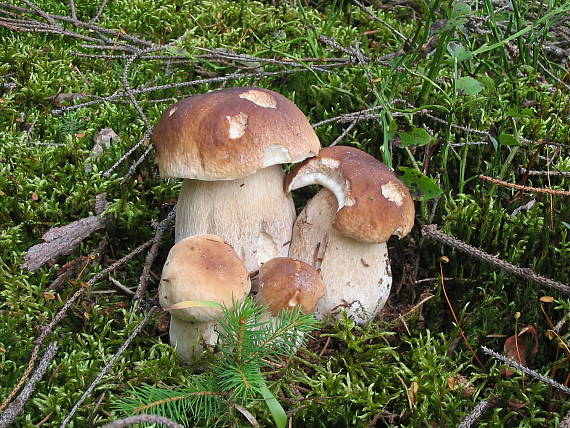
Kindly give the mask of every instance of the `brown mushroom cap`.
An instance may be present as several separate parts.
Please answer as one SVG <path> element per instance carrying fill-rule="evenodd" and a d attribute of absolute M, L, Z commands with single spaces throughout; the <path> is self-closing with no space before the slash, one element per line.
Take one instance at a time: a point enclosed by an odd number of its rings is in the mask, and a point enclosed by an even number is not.
<path fill-rule="evenodd" d="M 188 300 L 199 301 L 214 301 L 229 307 L 233 304 L 232 300 L 241 301 L 250 290 L 251 286 L 247 270 L 235 251 L 218 236 L 214 235 L 200 235 L 183 239 L 171 248 L 163 269 L 159 290 L 159 298 L 161 306 L 166 307 Z M 212 321 L 220 317 L 222 313 L 221 308 L 199 307 L 172 310 L 172 315 L 182 320 L 203 322 Z"/>
<path fill-rule="evenodd" d="M 320 143 L 313 129 L 305 116 L 293 102 L 278 93 L 262 88 L 247 87 L 243 88 L 229 88 L 193 96 L 182 100 L 169 107 L 163 114 L 153 130 L 152 139 L 156 149 L 161 176 L 205 180 L 231 180 L 249 175 L 262 168 L 281 163 L 294 163 L 317 154 L 320 148 Z"/>
<path fill-rule="evenodd" d="M 409 191 L 390 169 L 372 156 L 360 150 L 344 146 L 335 146 L 322 149 L 317 157 L 306 160 L 294 168 L 288 175 L 285 181 L 285 190 L 290 191 L 311 184 L 321 184 L 333 192 L 337 198 L 339 208 L 334 219 L 333 227 L 345 236 L 362 241 L 378 243 L 386 242 L 392 234 L 402 237 L 409 233 L 414 223 L 415 207 Z"/>
<path fill-rule="evenodd" d="M 300 306 L 303 313 L 309 313 L 313 311 L 317 303 L 325 294 L 325 285 L 319 272 L 307 263 L 290 258 L 281 257 L 272 259 L 261 266 L 258 277 L 259 289 L 256 299 L 260 304 L 269 306 L 270 311 L 276 316 L 281 310 Z"/>

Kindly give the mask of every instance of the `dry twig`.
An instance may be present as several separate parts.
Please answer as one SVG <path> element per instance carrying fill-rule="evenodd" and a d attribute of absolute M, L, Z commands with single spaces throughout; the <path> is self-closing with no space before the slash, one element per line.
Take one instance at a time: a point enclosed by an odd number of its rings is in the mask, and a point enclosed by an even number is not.
<path fill-rule="evenodd" d="M 309 69 L 294 68 L 290 69 L 271 72 L 239 73 L 238 72 L 223 76 L 201 79 L 190 81 L 141 88 L 132 90 L 132 94 L 135 95 L 168 89 L 175 89 L 184 87 L 193 86 L 209 83 L 219 83 L 239 79 L 256 78 L 277 76 L 312 71 Z M 109 96 L 74 105 L 52 110 L 52 113 L 59 114 L 69 111 L 105 102 L 117 100 L 128 96 L 127 92 L 120 92 Z"/>
<path fill-rule="evenodd" d="M 18 397 L 6 407 L 4 412 L 0 416 L 0 428 L 6 427 L 13 423 L 17 416 L 19 416 L 23 411 L 24 406 L 35 390 L 37 382 L 43 377 L 46 371 L 56 354 L 58 346 L 56 342 L 51 342 L 47 347 L 42 358 L 39 363 L 37 368 L 26 385 L 22 390 Z M 8 397 L 7 403 L 10 401 L 10 397 Z M 2 410 L 4 407 L 3 403 Z"/>
<path fill-rule="evenodd" d="M 530 187 L 511 183 L 483 175 L 479 175 L 479 179 L 503 186 L 513 188 L 515 189 L 529 192 L 544 193 L 552 195 L 566 196 L 570 196 L 570 191 L 557 190 L 541 188 Z"/>
<path fill-rule="evenodd" d="M 525 168 L 519 168 L 518 173 L 521 174 L 532 176 L 557 176 L 570 177 L 570 172 L 566 171 L 545 171 L 529 170 Z"/>
<path fill-rule="evenodd" d="M 555 381 L 554 380 L 536 372 L 522 365 L 518 362 L 512 359 L 499 354 L 496 352 L 484 346 L 481 346 L 482 351 L 487 354 L 516 369 L 558 390 L 567 394 L 570 394 L 570 388 Z"/>
<path fill-rule="evenodd" d="M 481 401 L 465 418 L 460 424 L 457 428 L 470 428 L 478 423 L 477 422 L 486 412 L 495 407 L 498 402 L 498 398 L 493 398 Z"/>
<path fill-rule="evenodd" d="M 144 265 L 143 271 L 139 280 L 139 284 L 134 295 L 134 299 L 141 299 L 146 289 L 148 276 L 153 262 L 157 255 L 159 245 L 163 235 L 170 225 L 171 221 L 175 218 L 176 210 L 174 206 L 165 219 L 164 219 L 157 225 L 155 237 L 153 239 L 153 243 L 147 254 Z"/>
<path fill-rule="evenodd" d="M 52 228 L 42 236 L 44 243 L 38 244 L 30 248 L 24 257 L 25 261 L 23 267 L 33 272 L 49 261 L 61 255 L 65 255 L 69 254 L 87 237 L 95 231 L 104 227 L 110 219 L 106 216 L 101 215 L 104 210 L 107 206 L 106 197 L 106 193 L 97 195 L 95 206 L 96 215 L 80 219 L 64 226 Z"/>
<path fill-rule="evenodd" d="M 60 427 L 63 428 L 68 424 L 81 405 L 88 397 L 92 392 L 96 386 L 109 371 L 113 366 L 116 361 L 138 334 L 151 316 L 158 307 L 156 306 L 152 306 L 143 319 L 135 328 L 129 337 L 125 341 L 97 376 L 77 402 L 62 423 Z"/>
<path fill-rule="evenodd" d="M 354 3 L 360 8 L 364 11 L 374 20 L 382 24 L 383 25 L 403 40 L 408 43 L 411 41 L 404 35 L 398 31 L 398 30 L 388 23 L 380 18 L 375 14 L 367 7 L 361 3 L 357 0 L 353 0 Z"/>
<path fill-rule="evenodd" d="M 435 224 L 422 226 L 422 235 L 430 239 L 434 239 L 442 243 L 464 252 L 479 259 L 501 268 L 508 272 L 513 274 L 535 282 L 542 285 L 553 288 L 563 293 L 570 294 L 570 286 L 564 284 L 546 277 L 539 275 L 529 268 L 522 268 L 505 261 L 497 257 L 484 252 L 438 230 Z"/>

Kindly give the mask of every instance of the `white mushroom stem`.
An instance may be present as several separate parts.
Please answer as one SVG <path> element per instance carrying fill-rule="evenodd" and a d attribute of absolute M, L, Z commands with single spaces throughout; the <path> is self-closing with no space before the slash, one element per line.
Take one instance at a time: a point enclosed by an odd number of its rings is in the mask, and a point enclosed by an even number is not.
<path fill-rule="evenodd" d="M 193 361 L 204 352 L 204 345 L 216 345 L 218 337 L 216 329 L 216 321 L 204 322 L 195 322 L 187 321 L 171 316 L 169 335 L 171 344 L 175 349 L 178 356 L 184 361 Z"/>
<path fill-rule="evenodd" d="M 184 180 L 177 207 L 175 239 L 176 243 L 185 237 L 203 234 L 215 234 L 220 236 L 231 245 L 244 262 L 249 272 L 258 271 L 260 264 L 273 258 L 287 256 L 292 229 L 295 218 L 295 210 L 292 197 L 283 191 L 284 173 L 279 165 L 273 165 L 243 178 L 225 181 L 212 181 Z"/>
<path fill-rule="evenodd" d="M 294 226 L 289 256 L 306 262 L 319 269 L 326 286 L 325 296 L 318 302 L 315 312 L 316 318 L 329 321 L 340 316 L 342 309 L 359 324 L 365 324 L 373 320 L 386 303 L 391 287 L 392 279 L 386 244 L 361 242 L 341 235 L 332 227 L 333 219 L 337 211 L 337 201 L 334 194 L 324 187 L 309 201 L 299 216 Z"/>

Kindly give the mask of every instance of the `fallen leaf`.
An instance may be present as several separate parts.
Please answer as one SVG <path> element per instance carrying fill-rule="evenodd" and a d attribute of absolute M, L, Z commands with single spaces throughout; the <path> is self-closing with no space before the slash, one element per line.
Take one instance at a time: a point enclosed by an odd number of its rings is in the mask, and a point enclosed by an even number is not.
<path fill-rule="evenodd" d="M 527 366 L 527 360 L 534 357 L 538 352 L 538 335 L 535 327 L 531 325 L 525 327 L 516 335 L 511 336 L 506 339 L 503 349 L 506 356 L 524 366 Z M 507 377 L 513 376 L 514 371 L 510 369 L 502 369 L 503 374 Z M 528 348 L 529 340 L 532 344 L 532 348 Z"/>
<path fill-rule="evenodd" d="M 62 107 L 66 104 L 70 102 L 72 102 L 80 100 L 86 97 L 86 95 L 82 94 L 64 93 L 60 93 L 53 97 L 49 97 L 51 98 L 54 105 L 58 107 Z"/>
<path fill-rule="evenodd" d="M 49 301 L 50 300 L 54 300 L 56 297 L 53 293 L 49 292 L 43 292 L 43 298 Z"/>
<path fill-rule="evenodd" d="M 33 201 L 37 201 L 39 198 L 38 194 L 36 194 L 38 193 L 34 191 L 33 193 L 32 191 L 31 198 Z"/>
<path fill-rule="evenodd" d="M 524 402 L 519 400 L 513 399 L 507 401 L 507 404 L 509 408 L 515 411 L 517 411 L 527 406 L 527 403 Z"/>

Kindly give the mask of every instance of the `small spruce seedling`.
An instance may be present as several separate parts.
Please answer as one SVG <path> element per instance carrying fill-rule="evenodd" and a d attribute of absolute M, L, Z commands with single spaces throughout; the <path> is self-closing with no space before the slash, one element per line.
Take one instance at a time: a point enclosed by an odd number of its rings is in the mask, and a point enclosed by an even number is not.
<path fill-rule="evenodd" d="M 152 413 L 164 416 L 184 424 L 223 424 L 231 419 L 237 406 L 247 407 L 256 400 L 263 399 L 267 406 L 276 425 L 280 428 L 285 426 L 287 418 L 284 410 L 268 388 L 263 370 L 273 359 L 293 354 L 298 347 L 300 333 L 307 333 L 316 328 L 318 323 L 312 315 L 303 314 L 298 307 L 292 310 L 284 310 L 270 322 L 264 315 L 265 308 L 258 305 L 248 297 L 242 304 L 234 303 L 232 308 L 223 308 L 225 317 L 220 321 L 219 352 L 215 362 L 203 373 L 190 376 L 188 384 L 170 388 L 164 388 L 151 385 L 143 385 L 133 389 L 130 396 L 117 403 L 115 407 L 121 414 L 132 415 L 143 413 Z"/>

